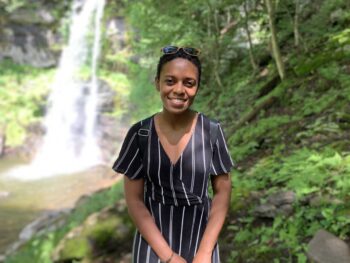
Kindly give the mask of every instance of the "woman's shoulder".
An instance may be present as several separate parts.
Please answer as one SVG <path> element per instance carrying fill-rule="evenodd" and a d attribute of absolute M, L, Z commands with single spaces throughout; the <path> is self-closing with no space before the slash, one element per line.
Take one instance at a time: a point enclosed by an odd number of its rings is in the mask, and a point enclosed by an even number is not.
<path fill-rule="evenodd" d="M 215 118 L 209 117 L 203 113 L 199 112 L 198 111 L 199 116 L 202 116 L 205 121 L 217 124 L 221 123 L 220 122 L 219 120 Z"/>
<path fill-rule="evenodd" d="M 129 131 L 132 132 L 136 132 L 140 129 L 146 125 L 149 125 L 150 121 L 153 117 L 156 114 L 154 114 L 148 117 L 133 123 L 130 128 Z"/>

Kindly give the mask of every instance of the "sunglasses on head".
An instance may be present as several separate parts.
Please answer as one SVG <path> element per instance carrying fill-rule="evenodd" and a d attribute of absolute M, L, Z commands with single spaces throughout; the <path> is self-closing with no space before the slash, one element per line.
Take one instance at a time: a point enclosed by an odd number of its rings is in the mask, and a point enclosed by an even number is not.
<path fill-rule="evenodd" d="M 197 56 L 199 55 L 201 51 L 198 49 L 190 47 L 180 47 L 174 46 L 168 45 L 170 46 L 166 46 L 160 49 L 162 53 L 167 55 L 170 54 L 174 54 L 178 52 L 181 49 L 187 54 L 191 56 Z"/>

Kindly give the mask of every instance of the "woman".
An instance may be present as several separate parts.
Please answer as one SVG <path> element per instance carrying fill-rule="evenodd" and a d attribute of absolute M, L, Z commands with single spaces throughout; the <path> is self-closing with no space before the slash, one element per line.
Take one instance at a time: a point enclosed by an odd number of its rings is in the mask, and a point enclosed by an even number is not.
<path fill-rule="evenodd" d="M 199 88 L 201 73 L 201 65 L 198 57 L 199 50 L 192 48 L 169 46 L 162 49 L 163 54 L 159 60 L 155 82 L 163 104 L 162 111 L 132 126 L 127 134 L 119 155 L 113 166 L 114 170 L 125 175 L 124 185 L 125 195 L 129 213 L 137 228 L 133 246 L 133 262 L 165 262 L 169 263 L 188 262 L 198 263 L 215 262 L 220 262 L 217 240 L 225 219 L 229 205 L 231 189 L 231 182 L 229 172 L 233 164 L 228 152 L 223 132 L 219 124 L 215 125 L 217 132 L 213 127 L 211 121 L 202 114 L 190 109 Z M 210 177 L 214 192 L 213 201 L 209 199 L 207 190 Z"/>

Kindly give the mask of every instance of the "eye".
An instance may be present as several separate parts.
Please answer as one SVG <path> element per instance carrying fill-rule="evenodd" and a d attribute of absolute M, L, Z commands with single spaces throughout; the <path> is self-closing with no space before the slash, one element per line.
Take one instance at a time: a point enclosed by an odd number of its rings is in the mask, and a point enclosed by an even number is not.
<path fill-rule="evenodd" d="M 196 81 L 192 79 L 187 79 L 184 81 L 184 85 L 188 87 L 192 87 L 196 85 Z"/>
<path fill-rule="evenodd" d="M 166 77 L 165 82 L 167 85 L 170 85 L 174 84 L 174 80 L 171 78 L 167 78 Z"/>

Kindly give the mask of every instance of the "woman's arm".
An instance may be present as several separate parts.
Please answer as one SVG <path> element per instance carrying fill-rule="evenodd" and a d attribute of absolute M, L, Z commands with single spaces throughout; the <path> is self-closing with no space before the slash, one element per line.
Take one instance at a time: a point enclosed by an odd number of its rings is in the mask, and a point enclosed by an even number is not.
<path fill-rule="evenodd" d="M 180 262 L 186 262 L 183 258 L 175 254 L 173 256 L 173 252 L 162 235 L 154 221 L 154 220 L 149 211 L 145 205 L 143 200 L 144 190 L 144 179 L 131 180 L 126 176 L 124 176 L 124 187 L 125 197 L 128 208 L 129 214 L 143 238 L 145 238 L 148 243 L 152 248 L 161 260 L 165 262 L 172 256 L 171 263 Z"/>
<path fill-rule="evenodd" d="M 196 255 L 192 263 L 198 263 L 211 262 L 212 253 L 225 220 L 228 210 L 230 202 L 231 188 L 232 190 L 230 175 L 228 174 L 222 174 L 224 175 L 213 176 L 211 180 L 214 193 L 210 212 L 208 222 L 199 247 Z"/>

